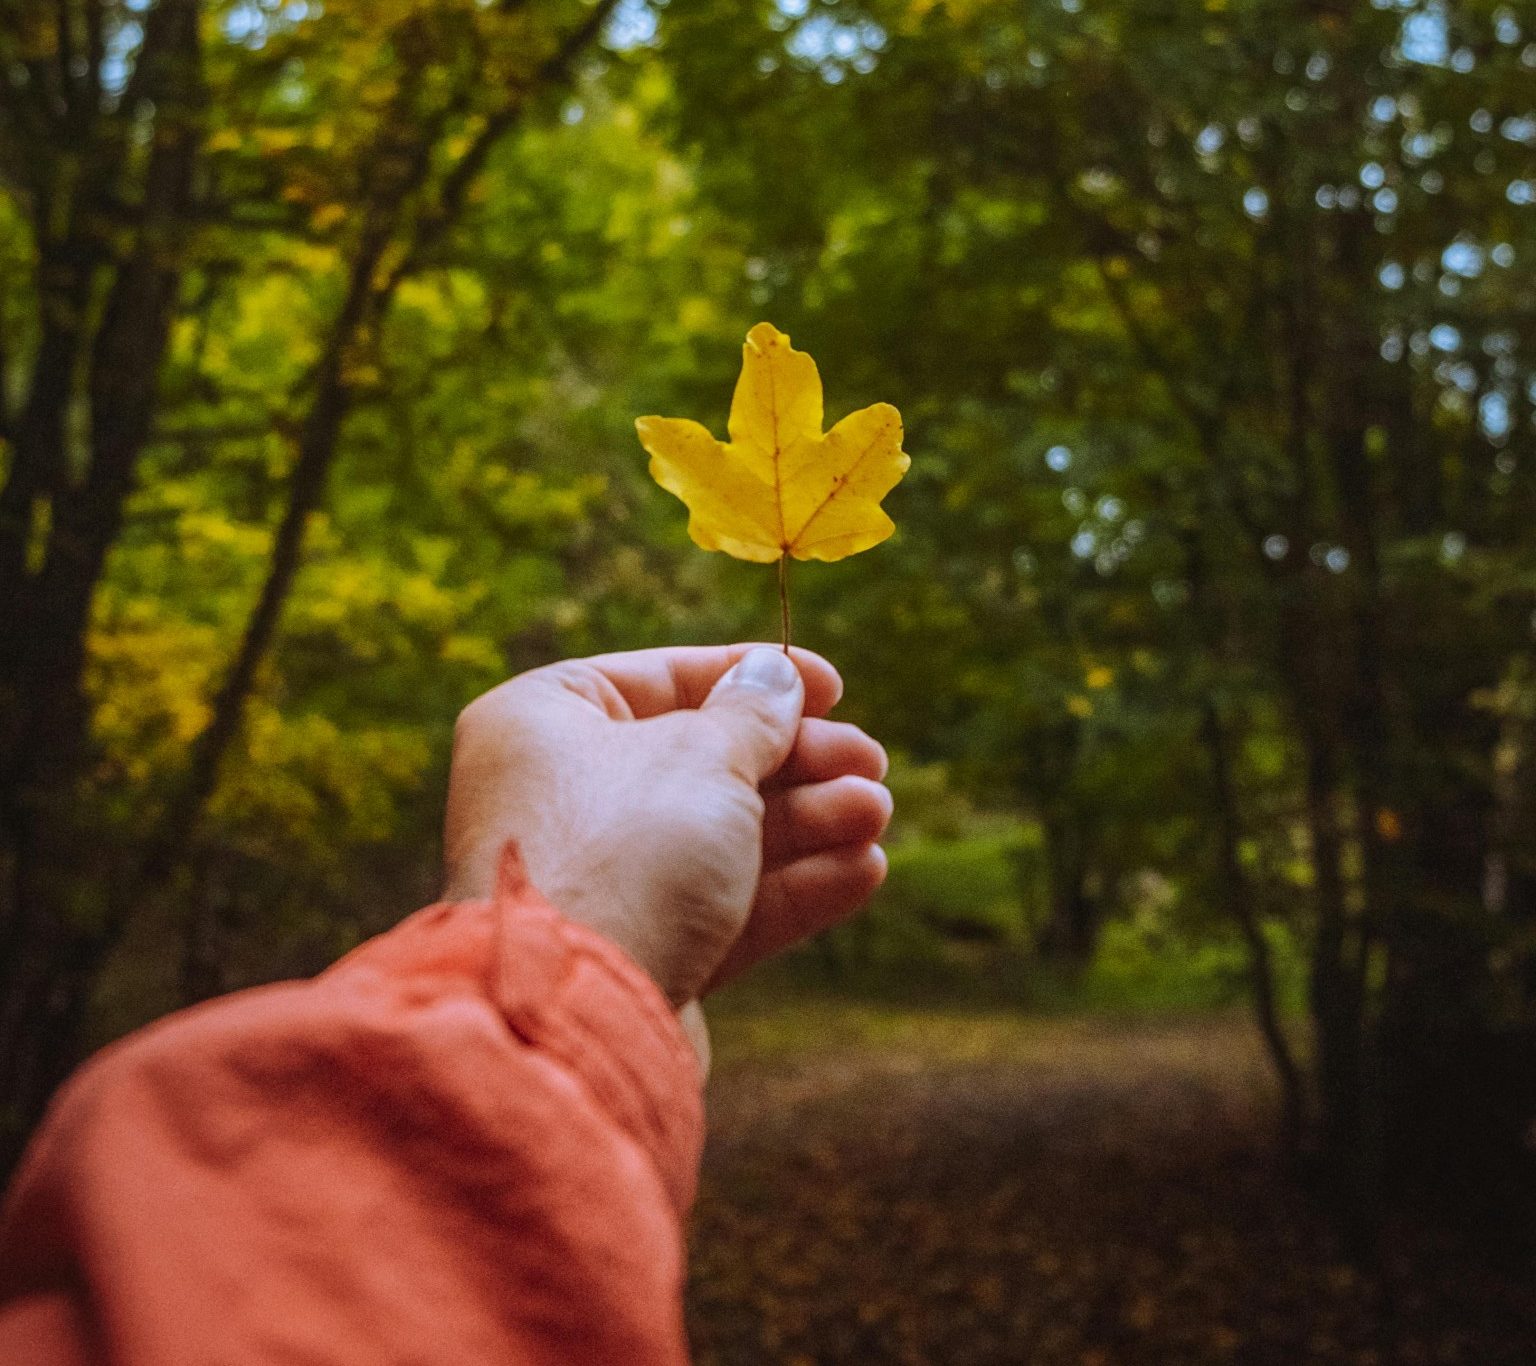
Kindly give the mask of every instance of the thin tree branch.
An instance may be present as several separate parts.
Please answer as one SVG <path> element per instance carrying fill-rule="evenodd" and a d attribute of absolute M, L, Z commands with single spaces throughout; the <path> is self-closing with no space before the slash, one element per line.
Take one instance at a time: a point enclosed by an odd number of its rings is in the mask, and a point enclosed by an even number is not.
<path fill-rule="evenodd" d="M 436 212 L 419 220 L 411 244 L 382 283 L 374 279 L 377 266 L 394 238 L 394 219 L 427 176 L 438 127 L 419 141 L 409 172 L 371 219 L 373 229 L 354 265 L 347 295 L 318 368 L 315 397 L 303 426 L 287 506 L 275 537 L 268 573 L 229 670 L 213 702 L 209 724 L 194 742 L 186 779 L 171 803 L 143 862 L 136 892 L 169 876 L 189 844 L 195 824 L 215 791 L 226 752 L 237 734 L 260 665 L 269 650 L 301 563 L 304 536 L 311 516 L 321 502 L 342 429 L 355 395 L 345 367 L 362 328 L 380 320 L 407 271 L 420 265 L 428 248 L 456 221 L 469 188 L 498 138 L 510 128 L 535 92 L 568 79 L 574 59 L 600 34 L 618 0 L 603 0 L 540 69 L 538 76 L 492 116 L 446 177 Z"/>

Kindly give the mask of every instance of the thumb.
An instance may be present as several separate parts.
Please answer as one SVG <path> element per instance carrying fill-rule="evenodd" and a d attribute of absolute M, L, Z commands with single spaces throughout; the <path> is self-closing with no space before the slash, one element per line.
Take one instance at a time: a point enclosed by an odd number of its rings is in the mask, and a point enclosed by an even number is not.
<path fill-rule="evenodd" d="M 716 683 L 700 710 L 715 723 L 727 747 L 727 761 L 747 780 L 756 785 L 776 771 L 787 758 L 794 743 L 804 704 L 804 684 L 797 667 L 783 651 L 765 646 L 752 649 Z"/>

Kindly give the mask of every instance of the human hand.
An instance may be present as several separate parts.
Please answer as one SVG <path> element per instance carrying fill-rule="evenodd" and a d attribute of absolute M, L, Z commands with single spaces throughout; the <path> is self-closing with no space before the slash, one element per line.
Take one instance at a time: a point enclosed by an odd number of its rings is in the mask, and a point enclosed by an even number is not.
<path fill-rule="evenodd" d="M 887 862 L 876 842 L 891 814 L 884 750 L 854 726 L 823 719 L 841 693 L 841 681 L 829 662 L 807 651 L 740 646 L 653 649 L 563 662 L 521 674 L 469 704 L 457 725 L 445 830 L 448 900 L 489 896 L 499 851 L 508 838 L 517 839 L 532 882 L 555 907 L 617 943 L 652 976 L 675 1005 L 693 1000 L 757 961 L 853 913 L 883 881 Z"/>

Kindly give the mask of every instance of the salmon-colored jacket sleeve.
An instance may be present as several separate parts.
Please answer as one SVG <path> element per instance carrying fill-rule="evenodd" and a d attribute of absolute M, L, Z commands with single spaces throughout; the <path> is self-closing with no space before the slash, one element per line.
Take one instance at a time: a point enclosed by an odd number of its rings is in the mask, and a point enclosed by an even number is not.
<path fill-rule="evenodd" d="M 688 1358 L 682 1316 L 683 1220 L 693 1195 L 702 1131 L 699 1065 L 673 1013 L 650 979 L 611 943 L 561 917 L 528 888 L 510 847 L 493 901 L 434 905 L 360 948 L 317 979 L 242 992 L 171 1017 L 103 1051 L 66 1084 L 25 1158 L 0 1219 L 0 1362 L 15 1366 L 108 1362 L 139 1366 L 305 1363 L 347 1366 L 596 1363 L 671 1366 Z"/>

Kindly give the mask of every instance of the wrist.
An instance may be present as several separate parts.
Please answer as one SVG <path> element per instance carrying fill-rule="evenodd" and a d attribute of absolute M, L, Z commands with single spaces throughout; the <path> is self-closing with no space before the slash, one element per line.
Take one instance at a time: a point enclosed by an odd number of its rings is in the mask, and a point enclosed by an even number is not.
<path fill-rule="evenodd" d="M 701 1083 L 707 1081 L 712 1061 L 711 1043 L 706 1019 L 700 1002 L 696 999 L 685 1003 L 678 1013 L 679 1022 L 688 1038 L 698 1059 Z"/>

